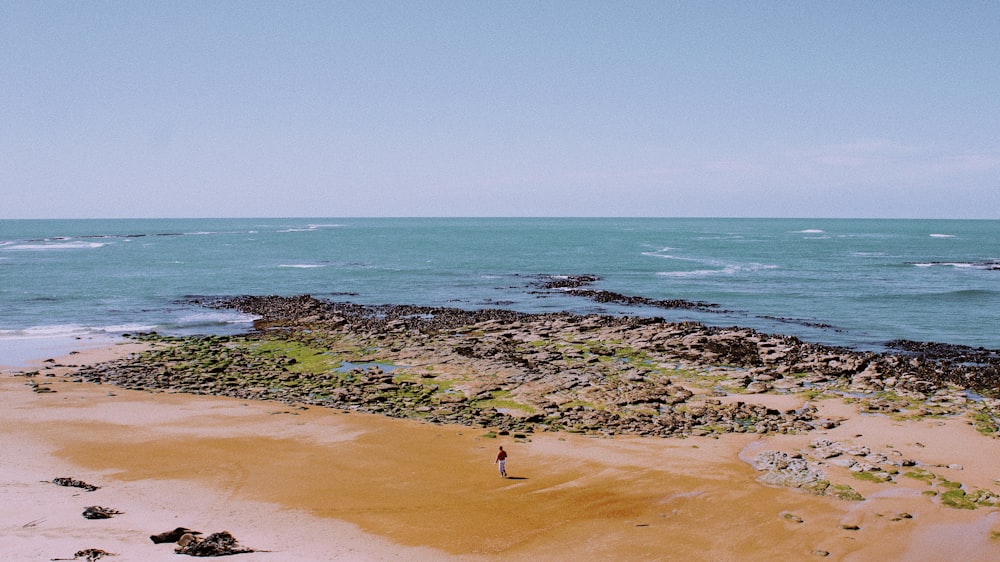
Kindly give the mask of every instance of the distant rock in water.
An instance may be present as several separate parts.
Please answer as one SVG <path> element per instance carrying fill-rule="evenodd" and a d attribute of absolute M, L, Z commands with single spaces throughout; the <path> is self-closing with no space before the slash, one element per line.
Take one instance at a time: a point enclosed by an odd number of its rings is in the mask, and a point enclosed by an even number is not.
<path fill-rule="evenodd" d="M 626 295 L 605 290 L 585 289 L 602 278 L 597 275 L 545 275 L 541 276 L 540 287 L 547 290 L 564 290 L 566 294 L 590 299 L 598 303 L 615 304 L 630 306 L 646 306 L 665 309 L 686 309 L 716 312 L 722 312 L 717 304 L 700 301 L 690 301 L 679 299 L 669 299 L 659 300 L 646 297 Z"/>

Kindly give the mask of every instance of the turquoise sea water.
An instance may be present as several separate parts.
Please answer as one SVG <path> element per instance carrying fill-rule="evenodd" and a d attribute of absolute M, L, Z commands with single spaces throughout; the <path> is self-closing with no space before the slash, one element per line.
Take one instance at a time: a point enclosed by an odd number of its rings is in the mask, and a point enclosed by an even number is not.
<path fill-rule="evenodd" d="M 154 330 L 170 333 L 212 333 L 245 330 L 252 318 L 232 312 L 209 310 L 185 302 L 188 297 L 251 294 L 301 294 L 365 304 L 413 304 L 476 308 L 499 307 L 531 312 L 567 311 L 646 315 L 718 325 L 739 325 L 831 344 L 873 349 L 894 338 L 1000 348 L 1000 221 L 789 219 L 476 219 L 274 219 L 30 220 L 0 221 L 0 364 L 9 363 L 17 342 Z M 655 299 L 681 299 L 716 303 L 726 313 L 601 305 L 585 298 L 538 290 L 535 281 L 542 275 L 594 274 L 602 277 L 592 288 Z"/>

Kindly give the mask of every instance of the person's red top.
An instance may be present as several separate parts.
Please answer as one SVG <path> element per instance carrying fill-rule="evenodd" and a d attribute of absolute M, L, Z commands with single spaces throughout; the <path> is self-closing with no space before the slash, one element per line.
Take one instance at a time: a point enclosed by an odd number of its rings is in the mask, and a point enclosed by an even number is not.
<path fill-rule="evenodd" d="M 497 460 L 505 460 L 507 456 L 507 455 L 506 451 L 500 450 L 497 455 Z"/>

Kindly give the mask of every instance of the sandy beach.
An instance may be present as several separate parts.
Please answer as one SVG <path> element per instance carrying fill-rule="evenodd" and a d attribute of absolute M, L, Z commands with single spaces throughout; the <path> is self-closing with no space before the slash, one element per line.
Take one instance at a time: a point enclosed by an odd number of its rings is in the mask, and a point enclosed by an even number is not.
<path fill-rule="evenodd" d="M 896 422 L 883 415 L 859 415 L 839 399 L 820 402 L 823 413 L 846 418 L 834 429 L 797 435 L 729 435 L 668 439 L 632 437 L 603 438 L 559 432 L 539 433 L 524 439 L 486 436 L 486 430 L 262 401 L 133 391 L 102 385 L 66 382 L 59 367 L 36 379 L 54 392 L 34 393 L 26 377 L 2 374 L 1 437 L 3 558 L 25 560 L 69 558 L 82 549 L 98 548 L 128 560 L 175 560 L 174 544 L 152 544 L 148 536 L 181 526 L 209 533 L 228 530 L 243 545 L 259 552 L 238 555 L 240 560 L 479 560 L 504 559 L 759 560 L 767 559 L 896 560 L 992 560 L 1000 556 L 1000 515 L 996 508 L 952 509 L 926 494 L 933 484 L 919 478 L 899 478 L 892 484 L 855 479 L 846 468 L 828 467 L 830 482 L 848 482 L 866 500 L 849 501 L 761 483 L 749 461 L 758 450 L 799 451 L 819 437 L 917 461 L 941 479 L 961 483 L 968 489 L 997 489 L 998 441 L 978 434 L 963 417 Z M 56 359 L 55 364 L 84 364 L 131 352 L 138 344 L 123 344 Z M 110 520 L 87 520 L 80 513 L 95 504 L 124 512 Z M 101 487 L 93 493 L 50 483 L 55 477 L 71 477 Z M 492 461 L 499 444 L 509 451 L 508 479 L 500 478 Z M 759 401 L 801 400 L 793 396 L 759 395 Z"/>

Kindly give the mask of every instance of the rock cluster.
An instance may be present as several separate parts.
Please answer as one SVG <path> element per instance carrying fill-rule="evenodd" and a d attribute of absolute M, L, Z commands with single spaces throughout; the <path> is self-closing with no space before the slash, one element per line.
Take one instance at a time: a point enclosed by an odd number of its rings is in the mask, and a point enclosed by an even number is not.
<path fill-rule="evenodd" d="M 821 438 L 813 440 L 807 448 L 794 452 L 764 451 L 756 455 L 751 464 L 757 470 L 764 473 L 758 479 L 767 484 L 798 488 L 820 495 L 834 495 L 843 499 L 856 500 L 864 499 L 849 486 L 833 484 L 826 477 L 825 470 L 845 469 L 857 480 L 878 483 L 897 483 L 902 479 L 912 479 L 925 482 L 928 486 L 923 495 L 938 498 L 942 505 L 960 509 L 993 508 L 1000 504 L 1000 495 L 988 489 L 971 489 L 959 482 L 949 480 L 931 471 L 943 468 L 961 472 L 962 466 L 930 464 L 911 458 L 905 458 L 899 450 L 878 450 L 851 442 L 839 442 Z M 908 518 L 907 514 L 900 514 L 900 518 Z"/>
<path fill-rule="evenodd" d="M 779 451 L 764 451 L 755 456 L 752 463 L 753 468 L 764 473 L 759 479 L 763 482 L 773 485 L 789 487 L 803 488 L 821 493 L 827 486 L 825 475 L 821 469 L 810 463 L 799 454 L 791 454 Z"/>

